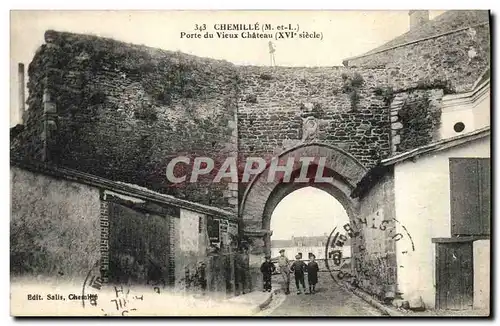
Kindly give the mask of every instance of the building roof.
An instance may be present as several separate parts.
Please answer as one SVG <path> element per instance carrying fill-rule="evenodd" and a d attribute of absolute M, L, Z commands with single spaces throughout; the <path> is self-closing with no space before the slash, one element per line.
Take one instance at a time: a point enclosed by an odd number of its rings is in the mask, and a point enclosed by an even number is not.
<path fill-rule="evenodd" d="M 446 12 L 427 22 L 418 28 L 409 31 L 395 38 L 384 44 L 361 55 L 347 58 L 342 62 L 347 62 L 354 59 L 367 56 L 398 47 L 407 45 L 446 34 L 469 28 L 477 25 L 489 23 L 489 10 L 452 10 Z"/>
<path fill-rule="evenodd" d="M 368 190 L 386 173 L 391 170 L 395 164 L 411 159 L 415 159 L 422 155 L 437 152 L 464 144 L 472 141 L 490 136 L 490 126 L 482 128 L 468 133 L 445 139 L 407 151 L 380 161 L 378 165 L 369 170 L 365 176 L 361 180 L 351 194 L 352 199 L 362 196 Z"/>
<path fill-rule="evenodd" d="M 291 239 L 280 239 L 276 240 L 271 240 L 271 246 L 275 248 L 286 248 L 293 247 L 293 244 Z"/>
<path fill-rule="evenodd" d="M 99 188 L 105 190 L 109 190 L 122 195 L 131 196 L 135 198 L 177 207 L 213 216 L 224 217 L 230 220 L 237 220 L 237 217 L 232 213 L 222 209 L 201 204 L 177 198 L 173 196 L 159 193 L 137 185 L 114 181 L 97 176 L 66 168 L 45 164 L 39 164 L 32 162 L 22 161 L 15 158 L 11 157 L 10 163 L 12 167 L 20 168 L 28 171 L 83 184 Z"/>
<path fill-rule="evenodd" d="M 488 86 L 489 86 L 490 81 L 490 77 L 491 73 L 490 68 L 487 68 L 485 71 L 474 84 L 472 88 L 474 90 L 480 87 L 487 82 Z"/>
<path fill-rule="evenodd" d="M 293 237 L 290 239 L 285 239 L 271 240 L 271 246 L 275 248 L 282 248 L 305 247 L 312 247 L 325 246 L 328 240 L 329 234 L 326 234 L 322 236 L 311 236 Z M 349 238 L 346 244 L 350 244 Z"/>
<path fill-rule="evenodd" d="M 444 150 L 450 148 L 485 137 L 490 136 L 490 126 L 488 126 L 483 128 L 467 133 L 453 137 L 440 140 L 436 142 L 428 144 L 394 156 L 388 158 L 381 161 L 380 164 L 386 166 L 395 164 L 430 152 L 436 152 Z"/>

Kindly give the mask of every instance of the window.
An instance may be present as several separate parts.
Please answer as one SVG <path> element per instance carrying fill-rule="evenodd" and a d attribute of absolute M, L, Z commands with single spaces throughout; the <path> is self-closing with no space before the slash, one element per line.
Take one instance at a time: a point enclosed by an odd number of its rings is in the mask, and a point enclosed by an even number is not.
<path fill-rule="evenodd" d="M 465 126 L 463 122 L 457 122 L 454 126 L 454 131 L 458 133 L 462 132 L 465 128 Z"/>
<path fill-rule="evenodd" d="M 490 175 L 490 158 L 450 158 L 450 187 L 451 231 L 452 235 L 490 235 L 490 214 L 491 198 Z"/>
<path fill-rule="evenodd" d="M 198 233 L 201 234 L 202 234 L 203 230 L 203 216 L 201 215 L 199 216 L 198 227 Z"/>

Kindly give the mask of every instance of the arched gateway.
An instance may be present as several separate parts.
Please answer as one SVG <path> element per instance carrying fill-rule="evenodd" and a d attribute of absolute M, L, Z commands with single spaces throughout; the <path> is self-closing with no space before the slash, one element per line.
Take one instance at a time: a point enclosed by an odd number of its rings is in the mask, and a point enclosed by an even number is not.
<path fill-rule="evenodd" d="M 270 251 L 270 238 L 271 234 L 270 225 L 271 216 L 276 206 L 285 196 L 298 189 L 309 186 L 321 189 L 329 193 L 342 204 L 351 220 L 356 216 L 358 208 L 358 201 L 350 197 L 351 192 L 366 173 L 366 168 L 357 160 L 353 156 L 334 146 L 318 143 L 306 143 L 287 150 L 277 156 L 280 161 L 286 161 L 290 158 L 294 158 L 297 163 L 301 157 L 325 158 L 326 160 L 323 176 L 331 177 L 330 182 L 295 182 L 300 170 L 300 166 L 295 169 L 289 182 L 284 182 L 276 178 L 272 181 L 268 181 L 269 166 L 252 180 L 246 189 L 239 210 L 240 218 L 243 223 L 243 233 L 250 241 L 250 250 L 251 254 L 259 255 Z M 308 176 L 314 176 L 317 165 L 309 166 Z"/>

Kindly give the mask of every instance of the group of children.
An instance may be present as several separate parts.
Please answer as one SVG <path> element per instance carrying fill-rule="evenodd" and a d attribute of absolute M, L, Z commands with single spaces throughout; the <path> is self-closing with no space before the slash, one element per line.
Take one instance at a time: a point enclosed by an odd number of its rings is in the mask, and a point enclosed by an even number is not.
<path fill-rule="evenodd" d="M 280 272 L 285 283 L 285 294 L 289 294 L 290 273 L 294 273 L 297 292 L 297 294 L 301 294 L 300 287 L 301 284 L 305 294 L 307 294 L 306 289 L 304 276 L 306 271 L 308 276 L 309 294 L 314 294 L 316 291 L 316 285 L 318 281 L 318 275 L 319 267 L 315 260 L 315 255 L 311 253 L 309 255 L 310 262 L 306 265 L 301 259 L 302 258 L 299 254 L 295 256 L 296 260 L 290 265 L 288 260 L 283 253 L 286 252 L 282 249 L 278 258 L 278 264 L 280 268 Z M 261 266 L 261 271 L 263 275 L 263 291 L 271 292 L 271 278 L 276 269 L 275 264 L 271 262 L 271 258 L 269 255 L 265 257 L 265 261 Z"/>

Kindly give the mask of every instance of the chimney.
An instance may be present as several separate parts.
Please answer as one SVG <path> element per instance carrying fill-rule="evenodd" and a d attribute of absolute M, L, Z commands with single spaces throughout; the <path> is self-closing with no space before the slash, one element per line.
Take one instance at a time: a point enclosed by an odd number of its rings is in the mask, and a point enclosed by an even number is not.
<path fill-rule="evenodd" d="M 409 10 L 410 22 L 410 30 L 414 30 L 418 28 L 424 24 L 429 21 L 429 11 L 427 10 Z"/>
<path fill-rule="evenodd" d="M 19 62 L 18 67 L 18 96 L 19 94 L 18 102 L 19 100 L 18 106 L 19 104 L 18 111 L 18 117 L 20 121 L 19 123 L 22 125 L 24 124 L 25 101 L 25 87 L 24 68 L 24 64 Z"/>

